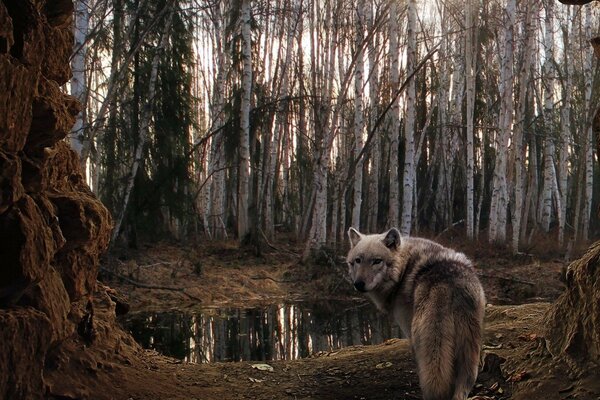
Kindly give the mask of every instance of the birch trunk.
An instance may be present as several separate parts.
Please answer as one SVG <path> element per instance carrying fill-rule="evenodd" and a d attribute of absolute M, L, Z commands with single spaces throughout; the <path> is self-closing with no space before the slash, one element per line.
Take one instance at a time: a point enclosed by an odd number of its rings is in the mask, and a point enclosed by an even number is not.
<path fill-rule="evenodd" d="M 214 239 L 224 239 L 227 235 L 225 221 L 225 195 L 226 191 L 225 182 L 225 153 L 223 132 L 219 131 L 212 138 L 209 165 L 209 174 L 212 174 L 210 185 L 210 203 L 206 208 L 207 215 L 206 216 L 209 222 L 209 229 Z M 216 61 L 218 68 L 213 94 L 214 106 L 212 110 L 212 118 L 215 130 L 223 127 L 226 121 L 224 113 L 225 104 L 226 82 L 227 71 L 229 70 L 227 53 L 225 49 L 226 40 L 222 28 L 221 21 L 222 17 L 221 4 L 215 4 L 215 16 L 213 22 L 215 33 L 216 55 Z"/>
<path fill-rule="evenodd" d="M 506 234 L 508 198 L 507 179 L 507 157 L 510 132 L 512 127 L 513 101 L 512 97 L 513 87 L 513 28 L 515 23 L 516 7 L 516 0 L 509 0 L 506 6 L 502 41 L 501 42 L 501 58 L 500 99 L 499 128 L 496 140 L 496 159 L 495 163 L 489 226 L 489 241 L 503 243 L 506 238 Z"/>
<path fill-rule="evenodd" d="M 592 123 L 595 109 L 592 103 L 592 80 L 593 82 L 592 68 L 594 53 L 592 46 L 588 46 L 587 53 L 584 60 L 585 100 L 586 119 L 585 124 L 585 183 L 584 210 L 582 218 L 582 238 L 588 241 L 592 205 L 593 183 L 593 128 Z M 586 43 L 592 38 L 591 31 L 592 18 L 591 5 L 585 6 L 585 18 L 584 27 Z"/>
<path fill-rule="evenodd" d="M 513 134 L 514 148 L 515 179 L 514 186 L 514 203 L 512 215 L 512 248 L 513 254 L 517 254 L 519 249 L 521 226 L 523 211 L 523 191 L 524 187 L 523 170 L 523 136 L 527 106 L 527 95 L 531 82 L 531 73 L 534 59 L 533 56 L 535 50 L 536 30 L 535 25 L 537 20 L 538 10 L 537 2 L 533 2 L 527 8 L 525 12 L 524 31 L 524 40 L 525 46 L 522 53 L 521 67 L 519 73 L 519 82 L 518 105 L 516 112 L 516 121 Z"/>
<path fill-rule="evenodd" d="M 70 83 L 71 89 L 71 95 L 77 98 L 83 106 L 81 111 L 76 117 L 75 123 L 71 131 L 70 138 L 71 147 L 80 158 L 82 154 L 86 114 L 86 105 L 87 89 L 86 84 L 87 80 L 86 75 L 86 60 L 87 46 L 86 42 L 88 33 L 89 21 L 89 11 L 87 1 L 81 0 L 75 0 L 75 7 L 74 47 L 74 53 L 72 57 L 71 66 L 73 76 Z M 82 162 L 82 167 L 85 177 L 85 163 Z"/>
<path fill-rule="evenodd" d="M 369 231 L 374 232 L 378 231 L 377 223 L 379 206 L 379 171 L 381 167 L 381 145 L 380 136 L 377 135 L 373 138 L 370 158 L 369 191 L 368 222 L 368 227 Z M 376 122 L 379 112 L 379 85 L 378 81 L 379 69 L 379 61 L 377 56 L 378 46 L 377 39 L 369 41 L 369 63 L 371 70 L 369 75 L 370 119 L 370 129 Z M 374 19 L 372 7 L 369 5 L 367 8 L 367 18 L 371 30 L 374 31 Z"/>
<path fill-rule="evenodd" d="M 410 79 L 407 88 L 407 97 L 405 127 L 405 154 L 403 184 L 402 221 L 400 230 L 403 235 L 410 235 L 412 222 L 413 198 L 415 187 L 415 165 L 414 161 L 415 153 L 414 133 L 415 129 L 415 110 L 416 94 L 415 77 Z M 415 70 L 416 48 L 416 0 L 408 0 L 408 7 L 407 53 L 407 75 L 410 75 Z"/>
<path fill-rule="evenodd" d="M 451 168 L 451 159 L 452 153 L 450 149 L 452 132 L 449 128 L 448 117 L 449 106 L 450 100 L 449 96 L 450 90 L 450 72 L 451 64 L 449 60 L 450 54 L 450 36 L 448 31 L 449 25 L 448 11 L 445 4 L 441 4 L 441 30 L 442 34 L 441 43 L 439 54 L 439 76 L 438 117 L 438 127 L 436 146 L 438 147 L 439 155 L 437 174 L 437 186 L 435 194 L 435 200 L 436 218 L 432 218 L 432 228 L 435 229 L 435 223 L 438 217 L 442 220 L 437 222 L 443 227 L 449 226 L 450 222 L 449 208 L 450 208 L 450 183 L 448 180 L 452 173 Z"/>
<path fill-rule="evenodd" d="M 311 228 L 310 239 L 304 253 L 304 258 L 308 257 L 310 250 L 321 247 L 326 244 L 327 234 L 327 197 L 328 177 L 334 133 L 334 127 L 329 123 L 337 118 L 331 116 L 331 101 L 334 79 L 334 68 L 338 37 L 337 24 L 333 24 L 332 32 L 327 31 L 325 43 L 329 46 L 324 51 L 324 77 L 321 87 L 323 99 L 315 108 L 316 134 L 321 138 L 316 156 L 316 162 L 313 180 L 315 198 Z M 333 13 L 328 3 L 326 18 L 330 21 Z M 313 70 L 316 71 L 317 60 L 313 59 Z M 312 77 L 316 82 L 316 77 Z"/>
<path fill-rule="evenodd" d="M 465 50 L 466 82 L 466 181 L 466 218 L 467 236 L 469 240 L 474 240 L 474 144 L 474 114 L 475 92 L 475 74 L 477 67 L 477 55 L 475 41 L 475 37 L 477 29 L 477 25 L 474 21 L 474 17 L 477 13 L 478 9 L 478 4 L 473 0 L 468 0 L 465 16 Z"/>
<path fill-rule="evenodd" d="M 571 111 L 571 93 L 573 89 L 573 64 L 574 56 L 571 41 L 573 37 L 573 27 L 576 22 L 576 18 L 571 13 L 571 8 L 568 6 L 566 20 L 568 26 L 563 28 L 564 60 L 564 71 L 565 77 L 563 99 L 563 106 L 561 110 L 561 129 L 559 149 L 559 177 L 558 188 L 560 199 L 560 207 L 558 211 L 559 229 L 558 237 L 559 245 L 562 249 L 564 243 L 567 207 L 568 175 L 569 168 L 568 163 L 568 150 L 571 139 L 570 129 Z"/>
<path fill-rule="evenodd" d="M 130 198 L 138 171 L 143 159 L 144 150 L 148 135 L 151 121 L 151 115 L 154 103 L 154 99 L 156 91 L 156 85 L 158 77 L 158 67 L 161 55 L 167 47 L 174 11 L 171 9 L 168 14 L 162 34 L 152 60 L 150 77 L 148 85 L 148 99 L 142 111 L 137 145 L 135 149 L 133 162 L 124 193 L 124 198 L 121 211 L 116 221 L 112 235 L 112 243 L 116 240 L 119 235 L 122 224 L 128 208 Z"/>
<path fill-rule="evenodd" d="M 546 12 L 544 38 L 544 50 L 545 60 L 543 68 L 544 72 L 543 86 L 544 92 L 544 105 L 543 116 L 545 132 L 544 141 L 544 166 L 543 185 L 540 208 L 541 212 L 540 218 L 542 230 L 548 234 L 552 215 L 552 187 L 555 180 L 554 171 L 554 157 L 555 151 L 553 114 L 554 108 L 554 13 L 553 2 L 549 1 L 544 4 Z"/>
<path fill-rule="evenodd" d="M 363 82 L 364 60 L 364 52 L 360 50 L 363 44 L 365 12 L 364 5 L 358 4 L 355 16 L 355 25 L 356 29 L 355 38 L 355 46 L 358 53 L 354 77 L 354 90 L 355 94 L 354 107 L 354 134 L 355 138 L 354 153 L 354 158 L 357 159 L 363 148 L 364 144 L 364 127 L 363 104 Z M 354 176 L 354 186 L 352 210 L 352 225 L 355 229 L 360 230 L 360 222 L 362 198 L 363 164 L 364 158 L 361 158 L 356 165 Z"/>
<path fill-rule="evenodd" d="M 240 116 L 240 134 L 239 155 L 238 178 L 238 191 L 237 218 L 238 238 L 241 242 L 250 232 L 249 195 L 251 189 L 250 174 L 250 145 L 249 141 L 250 133 L 250 113 L 252 82 L 251 12 L 251 0 L 243 0 L 241 6 L 241 14 L 240 19 L 242 39 L 242 58 L 243 62 L 242 83 L 242 92 Z"/>
<path fill-rule="evenodd" d="M 265 194 L 265 228 L 266 234 L 269 238 L 273 238 L 274 232 L 274 193 L 276 189 L 278 171 L 277 169 L 279 150 L 279 140 L 283 141 L 286 134 L 286 127 L 288 124 L 287 112 L 288 106 L 288 101 L 280 98 L 290 96 L 289 83 L 289 73 L 293 48 L 293 42 L 295 35 L 295 22 L 292 14 L 289 15 L 288 22 L 285 52 L 285 58 L 281 70 L 281 87 L 277 97 L 279 101 L 277 109 L 276 122 L 274 129 L 270 147 L 269 162 L 267 173 L 265 180 L 266 189 Z"/>
<path fill-rule="evenodd" d="M 400 111 L 399 98 L 396 98 L 393 104 L 391 113 L 390 156 L 390 180 L 388 222 L 388 226 L 393 227 L 398 226 L 399 218 L 399 185 L 398 168 L 399 160 L 398 153 L 400 122 Z M 400 83 L 399 74 L 399 50 L 398 39 L 400 36 L 400 32 L 398 20 L 398 2 L 393 1 L 390 8 L 389 19 L 390 38 L 389 51 L 391 62 L 391 91 L 392 95 L 398 91 Z"/>

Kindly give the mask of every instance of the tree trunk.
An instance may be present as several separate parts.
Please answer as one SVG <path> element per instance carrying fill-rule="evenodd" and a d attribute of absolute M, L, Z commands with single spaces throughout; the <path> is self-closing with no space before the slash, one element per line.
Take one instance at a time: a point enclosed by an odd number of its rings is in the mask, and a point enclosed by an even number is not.
<path fill-rule="evenodd" d="M 544 54 L 545 54 L 543 87 L 544 91 L 544 109 L 543 113 L 544 127 L 544 164 L 543 187 L 540 206 L 541 214 L 541 225 L 542 229 L 545 233 L 549 232 L 550 225 L 552 214 L 552 189 L 555 178 L 554 156 L 555 152 L 554 133 L 554 72 L 554 13 L 553 2 L 549 1 L 545 3 L 546 10 L 544 44 Z"/>
<path fill-rule="evenodd" d="M 527 8 L 525 12 L 524 31 L 524 39 L 525 47 L 522 52 L 521 68 L 519 74 L 519 82 L 518 105 L 516 112 L 516 122 L 513 130 L 515 179 L 514 186 L 514 203 L 512 215 L 512 246 L 513 254 L 517 254 L 519 250 L 520 236 L 523 211 L 523 192 L 524 188 L 523 169 L 524 160 L 523 147 L 523 134 L 526 121 L 525 121 L 528 102 L 527 94 L 529 90 L 531 82 L 531 71 L 533 66 L 536 36 L 535 27 L 537 18 L 532 18 L 538 15 L 538 3 L 533 1 Z"/>
<path fill-rule="evenodd" d="M 398 168 L 399 160 L 398 153 L 400 122 L 400 110 L 399 99 L 396 98 L 392 107 L 391 117 L 390 162 L 389 170 L 390 168 L 389 185 L 390 183 L 389 197 L 388 226 L 393 227 L 398 226 L 399 220 L 399 185 Z M 389 51 L 391 62 L 391 68 L 390 75 L 392 96 L 398 91 L 400 83 L 399 74 L 399 49 L 398 40 L 400 33 L 398 18 L 399 11 L 397 2 L 393 1 L 390 8 L 389 19 L 390 38 Z"/>
<path fill-rule="evenodd" d="M 156 85 L 158 77 L 158 66 L 161 54 L 167 47 L 174 11 L 170 9 L 162 34 L 152 60 L 147 101 L 143 109 L 141 118 L 137 145 L 135 149 L 133 162 L 130 173 L 127 180 L 121 212 L 115 222 L 115 226 L 112 235 L 112 243 L 116 240 L 119 235 L 121 226 L 127 211 L 129 201 L 135 182 L 139 167 L 143 159 L 144 150 L 148 135 L 150 124 L 152 119 L 151 115 L 154 103 L 154 99 L 156 91 Z"/>
<path fill-rule="evenodd" d="M 293 51 L 293 42 L 295 35 L 295 28 L 297 24 L 297 19 L 292 13 L 288 18 L 287 34 L 285 52 L 285 59 L 282 64 L 281 73 L 281 87 L 277 96 L 278 102 L 276 122 L 273 132 L 272 139 L 270 147 L 269 162 L 265 183 L 266 187 L 265 194 L 265 233 L 271 240 L 274 235 L 274 192 L 276 192 L 276 187 L 278 171 L 277 169 L 279 152 L 279 141 L 285 141 L 286 128 L 289 124 L 288 115 L 288 101 L 282 99 L 290 95 L 290 91 L 289 87 L 291 59 Z"/>
<path fill-rule="evenodd" d="M 496 143 L 496 158 L 495 162 L 489 226 L 489 243 L 497 242 L 504 243 L 506 236 L 508 198 L 507 179 L 507 156 L 511 127 L 512 129 L 513 100 L 512 96 L 513 90 L 513 28 L 515 23 L 516 9 L 516 0 L 509 0 L 505 8 L 504 34 L 501 43 L 501 60 L 500 99 L 499 128 Z"/>
<path fill-rule="evenodd" d="M 370 157 L 369 190 L 368 220 L 367 227 L 370 232 L 376 232 L 378 229 L 379 191 L 379 173 L 381 166 L 381 144 L 380 135 L 376 135 L 372 141 Z M 369 131 L 376 122 L 379 112 L 379 68 L 379 60 L 377 56 L 378 44 L 377 37 L 373 40 L 369 41 L 369 48 L 368 52 L 370 69 L 369 80 L 370 114 Z M 372 7 L 367 7 L 367 17 L 369 25 L 371 31 L 374 31 L 374 19 Z"/>
<path fill-rule="evenodd" d="M 214 239 L 224 239 L 227 235 L 225 221 L 225 199 L 226 187 L 225 182 L 226 170 L 224 140 L 223 132 L 219 131 L 211 138 L 211 147 L 209 165 L 209 174 L 212 174 L 210 185 L 210 205 L 206 207 L 207 217 L 209 221 L 209 229 Z M 212 117 L 214 130 L 222 128 L 226 121 L 225 113 L 226 79 L 227 73 L 229 69 L 228 58 L 228 53 L 225 49 L 226 39 L 221 25 L 222 13 L 220 4 L 215 4 L 215 14 L 213 22 L 215 31 L 216 56 L 218 69 L 216 79 L 213 90 L 213 100 Z"/>
<path fill-rule="evenodd" d="M 478 3 L 473 0 L 468 0 L 466 7 L 465 18 L 465 50 L 466 82 L 466 181 L 466 225 L 467 236 L 469 240 L 474 240 L 474 134 L 474 115 L 475 93 L 475 75 L 477 68 L 477 52 L 475 35 L 478 29 L 474 17 L 478 12 Z"/>
<path fill-rule="evenodd" d="M 570 129 L 571 113 L 571 93 L 573 89 L 573 65 L 572 60 L 574 60 L 573 51 L 571 41 L 573 37 L 572 32 L 576 20 L 571 14 L 571 8 L 568 8 L 566 19 L 570 27 L 563 27 L 564 61 L 564 73 L 565 77 L 564 81 L 563 106 L 561 110 L 561 128 L 559 148 L 559 175 L 558 190 L 560 198 L 560 206 L 558 212 L 559 227 L 558 237 L 559 245 L 562 249 L 564 245 L 565 230 L 567 210 L 568 188 L 567 186 L 569 169 L 568 162 L 568 151 L 571 139 Z"/>
<path fill-rule="evenodd" d="M 413 199 L 415 188 L 416 179 L 415 175 L 416 171 L 414 160 L 415 156 L 415 113 L 416 91 L 415 79 L 414 75 L 409 81 L 407 89 L 405 128 L 405 153 L 403 183 L 402 220 L 400 230 L 403 235 L 410 235 L 412 223 Z M 408 0 L 408 6 L 407 59 L 407 75 L 413 74 L 415 68 L 416 50 L 416 27 L 417 21 L 415 0 Z"/>
<path fill-rule="evenodd" d="M 87 46 L 86 42 L 88 33 L 89 19 L 89 11 L 87 1 L 81 0 L 75 0 L 74 52 L 72 56 L 71 67 L 73 75 L 71 81 L 71 94 L 79 100 L 83 106 L 81 111 L 76 117 L 75 123 L 72 128 L 70 138 L 71 148 L 81 157 L 83 148 L 84 126 L 86 117 L 87 89 L 86 84 L 87 80 L 86 75 L 86 60 Z M 82 162 L 82 168 L 85 173 L 85 166 Z"/>
<path fill-rule="evenodd" d="M 585 126 L 585 185 L 584 208 L 582 219 L 582 238 L 587 241 L 589 236 L 593 188 L 593 128 L 592 123 L 594 116 L 595 108 L 592 103 L 592 83 L 593 79 L 592 70 L 593 49 L 590 45 L 586 53 L 584 60 L 585 100 L 586 119 Z M 592 20 L 591 7 L 586 5 L 584 29 L 586 38 L 591 40 L 591 28 Z"/>
<path fill-rule="evenodd" d="M 355 24 L 356 28 L 355 41 L 356 50 L 358 53 L 355 70 L 354 89 L 355 94 L 354 107 L 354 135 L 355 139 L 354 152 L 354 158 L 357 159 L 363 148 L 364 144 L 364 127 L 363 104 L 363 82 L 364 60 L 364 52 L 360 50 L 362 48 L 364 32 L 365 20 L 364 5 L 358 4 L 355 16 Z M 352 225 L 355 229 L 360 230 L 360 222 L 362 198 L 363 166 L 363 157 L 356 164 L 354 176 L 354 185 L 352 209 Z"/>
<path fill-rule="evenodd" d="M 237 216 L 238 238 L 241 242 L 250 232 L 249 196 L 251 183 L 250 178 L 250 111 L 252 91 L 252 69 L 251 0 L 243 0 L 241 6 L 241 13 L 240 20 L 242 36 L 242 57 L 243 61 L 242 84 L 242 92 L 240 116 L 240 135 L 239 154 L 238 177 L 238 193 Z"/>

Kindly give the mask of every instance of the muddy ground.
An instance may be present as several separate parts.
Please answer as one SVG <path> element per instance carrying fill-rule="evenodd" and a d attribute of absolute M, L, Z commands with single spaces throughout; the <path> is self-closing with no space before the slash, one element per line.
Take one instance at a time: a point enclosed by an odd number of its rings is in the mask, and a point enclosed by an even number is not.
<path fill-rule="evenodd" d="M 192 364 L 169 358 L 150 350 L 142 350 L 126 333 L 120 332 L 115 340 L 114 335 L 98 335 L 98 341 L 107 340 L 108 348 L 114 348 L 114 354 L 98 353 L 99 346 L 76 343 L 56 356 L 55 382 L 51 398 L 130 399 L 136 400 L 169 399 L 421 399 L 414 362 L 406 340 L 394 339 L 379 345 L 350 347 L 296 361 L 271 361 L 272 373 L 251 367 L 255 362 Z M 325 254 L 310 265 L 299 265 L 296 248 L 281 246 L 256 257 L 251 250 L 240 250 L 234 242 L 190 247 L 161 244 L 116 253 L 105 261 L 101 278 L 128 299 L 132 311 L 191 310 L 198 307 L 221 306 L 255 306 L 289 301 L 331 298 L 344 299 L 357 297 L 344 278 L 345 267 L 335 255 Z M 488 297 L 486 313 L 485 349 L 483 369 L 472 394 L 477 399 L 600 399 L 600 378 L 590 372 L 571 377 L 564 366 L 554 363 L 545 347 L 543 317 L 550 304 L 562 291 L 561 272 L 566 264 L 563 260 L 527 255 L 512 257 L 506 252 L 493 252 L 479 247 L 471 257 L 475 260 Z M 114 313 L 114 302 L 98 300 L 95 308 L 97 315 Z M 73 369 L 86 370 L 85 376 L 72 383 L 64 378 Z M 119 329 L 109 323 L 98 327 L 99 332 Z"/>
<path fill-rule="evenodd" d="M 124 249 L 116 252 L 104 260 L 100 279 L 127 296 L 132 312 L 178 310 L 218 306 L 247 307 L 286 302 L 331 299 L 346 300 L 355 298 L 362 299 L 346 278 L 347 269 L 342 251 L 321 252 L 312 260 L 306 263 L 299 262 L 301 249 L 290 244 L 264 249 L 260 256 L 256 256 L 253 249 L 245 248 L 240 249 L 236 241 L 185 246 L 172 245 L 164 243 L 142 246 L 138 250 Z M 481 280 L 485 288 L 488 303 L 495 305 L 553 301 L 562 292 L 561 274 L 567 263 L 558 257 L 543 257 L 530 254 L 511 257 L 510 252 L 481 246 L 472 250 L 465 245 L 458 243 L 449 244 L 463 251 L 475 262 Z"/>

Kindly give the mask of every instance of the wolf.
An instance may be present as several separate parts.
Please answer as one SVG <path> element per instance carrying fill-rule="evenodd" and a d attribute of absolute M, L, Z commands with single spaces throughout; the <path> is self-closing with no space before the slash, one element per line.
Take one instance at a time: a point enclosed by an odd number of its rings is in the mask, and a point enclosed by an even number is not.
<path fill-rule="evenodd" d="M 390 314 L 399 326 L 404 336 L 410 339 L 411 347 L 415 357 L 421 389 L 425 400 L 465 400 L 476 381 L 479 363 L 485 302 L 484 292 L 472 264 L 465 255 L 426 239 L 402 236 L 395 227 L 382 234 L 363 234 L 351 227 L 348 232 L 351 247 L 347 257 L 350 276 L 356 290 L 364 293 L 382 312 Z"/>

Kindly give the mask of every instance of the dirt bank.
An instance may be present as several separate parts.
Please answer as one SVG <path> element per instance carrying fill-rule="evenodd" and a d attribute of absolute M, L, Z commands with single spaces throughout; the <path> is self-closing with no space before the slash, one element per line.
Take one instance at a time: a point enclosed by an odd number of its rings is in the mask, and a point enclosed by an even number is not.
<path fill-rule="evenodd" d="M 53 355 L 53 377 L 61 377 L 52 388 L 53 398 L 128 399 L 142 400 L 161 399 L 419 399 L 420 393 L 414 363 L 406 340 L 397 339 L 375 346 L 354 346 L 296 361 L 275 361 L 266 363 L 272 367 L 272 372 L 252 368 L 253 362 L 199 364 L 188 364 L 142 349 L 119 332 L 117 341 L 113 332 L 100 337 L 97 345 L 86 348 L 85 343 L 75 343 Z M 473 394 L 481 395 L 480 399 L 592 399 L 598 398 L 600 391 L 596 375 L 569 376 L 562 365 L 553 363 L 545 347 L 542 319 L 549 306 L 543 302 L 517 306 L 489 306 L 486 311 L 485 365 Z M 96 313 L 112 312 L 108 302 L 95 304 Z M 114 353 L 98 351 L 105 348 L 113 349 Z M 108 344 L 101 340 L 112 340 Z"/>
<path fill-rule="evenodd" d="M 62 349 L 57 359 L 72 360 L 55 368 L 55 376 L 67 376 L 71 367 L 88 371 L 86 377 L 73 382 L 64 381 L 64 390 L 54 386 L 53 393 L 62 393 L 66 398 L 199 399 L 419 399 L 420 392 L 414 364 L 407 341 L 397 339 L 375 346 L 354 346 L 300 360 L 267 362 L 274 371 L 262 371 L 252 367 L 255 362 L 191 364 L 165 357 L 153 351 L 143 350 L 114 325 L 120 339 L 113 343 L 93 346 L 86 350 L 89 359 L 78 361 L 77 356 L 86 345 Z M 104 278 L 111 278 L 110 284 L 128 297 L 132 312 L 147 310 L 183 310 L 211 306 L 255 306 L 285 301 L 332 298 L 347 299 L 356 296 L 345 279 L 345 266 L 331 255 L 308 265 L 299 264 L 292 247 L 266 253 L 257 258 L 249 251 L 240 250 L 234 242 L 216 245 L 206 244 L 190 247 L 163 244 L 115 254 L 104 262 Z M 553 301 L 564 288 L 560 278 L 565 263 L 557 260 L 540 260 L 530 256 L 515 258 L 497 253 L 477 256 L 478 270 L 487 293 L 489 305 L 486 311 L 485 364 L 473 393 L 481 399 L 564 399 L 568 398 L 597 399 L 600 392 L 595 371 L 570 377 L 565 366 L 554 362 L 545 348 L 543 317 L 550 305 L 538 301 Z M 94 352 L 94 348 L 115 348 L 116 357 Z M 96 312 L 115 313 L 103 302 L 95 306 Z M 504 302 L 525 303 L 521 305 L 499 306 Z M 83 392 L 68 391 L 78 385 Z M 100 314 L 100 320 L 111 319 Z"/>

